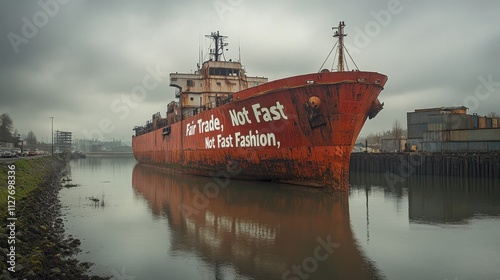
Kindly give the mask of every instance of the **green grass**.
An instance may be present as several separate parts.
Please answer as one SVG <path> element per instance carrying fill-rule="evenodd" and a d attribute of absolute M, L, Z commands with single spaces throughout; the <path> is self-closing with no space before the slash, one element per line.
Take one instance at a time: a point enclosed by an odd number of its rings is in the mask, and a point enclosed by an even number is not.
<path fill-rule="evenodd" d="M 51 162 L 58 160 L 52 157 L 41 157 L 43 158 L 29 159 L 22 159 L 12 163 L 0 163 L 0 219 L 3 220 L 7 213 L 7 201 L 9 193 L 7 188 L 8 184 L 8 177 L 9 165 L 15 165 L 15 194 L 10 196 L 15 197 L 16 209 L 18 209 L 20 201 L 24 198 L 32 191 L 37 188 L 40 184 L 44 182 L 46 175 L 51 171 Z"/>

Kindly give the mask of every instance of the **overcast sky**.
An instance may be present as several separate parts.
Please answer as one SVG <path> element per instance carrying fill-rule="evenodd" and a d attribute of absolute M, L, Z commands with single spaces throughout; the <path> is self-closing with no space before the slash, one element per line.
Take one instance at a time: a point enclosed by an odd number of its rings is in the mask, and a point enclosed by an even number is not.
<path fill-rule="evenodd" d="M 406 112 L 419 108 L 464 105 L 481 115 L 494 111 L 500 114 L 500 1 L 355 1 L 296 1 L 290 0 L 268 1 L 233 0 L 199 1 L 89 1 L 67 0 L 15 1 L 2 0 L 0 32 L 2 36 L 0 48 L 0 113 L 9 113 L 16 129 L 23 135 L 32 129 L 41 141 L 50 141 L 51 117 L 54 116 L 54 129 L 73 131 L 74 138 L 101 137 L 130 141 L 133 126 L 144 124 L 156 111 L 165 114 L 166 104 L 174 99 L 174 89 L 168 86 L 168 74 L 172 72 L 188 72 L 196 69 L 199 45 L 208 47 L 204 35 L 217 30 L 229 37 L 226 58 L 238 59 L 238 47 L 249 76 L 265 76 L 272 80 L 293 75 L 317 72 L 335 42 L 331 28 L 341 20 L 346 22 L 346 44 L 360 70 L 376 71 L 387 75 L 389 80 L 379 98 L 386 106 L 375 119 L 367 121 L 361 135 L 389 129 L 396 118 L 406 127 Z M 142 87 L 146 79 L 148 88 L 141 100 L 131 100 L 131 92 Z M 332 67 L 331 59 L 325 68 Z"/>

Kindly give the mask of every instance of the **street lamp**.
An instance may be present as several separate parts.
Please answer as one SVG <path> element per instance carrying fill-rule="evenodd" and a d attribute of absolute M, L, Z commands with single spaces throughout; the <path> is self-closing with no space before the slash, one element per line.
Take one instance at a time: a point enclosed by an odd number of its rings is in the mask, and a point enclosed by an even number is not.
<path fill-rule="evenodd" d="M 48 117 L 51 118 L 52 122 L 51 131 L 52 138 L 51 147 L 51 154 L 53 157 L 54 148 L 54 144 L 53 140 L 54 142 L 53 137 L 54 137 L 53 134 L 53 121 L 54 117 Z"/>
<path fill-rule="evenodd" d="M 18 133 L 18 138 L 21 143 L 21 155 L 22 155 L 24 151 L 23 148 L 23 144 L 24 140 L 21 139 L 21 135 L 19 134 Z"/>

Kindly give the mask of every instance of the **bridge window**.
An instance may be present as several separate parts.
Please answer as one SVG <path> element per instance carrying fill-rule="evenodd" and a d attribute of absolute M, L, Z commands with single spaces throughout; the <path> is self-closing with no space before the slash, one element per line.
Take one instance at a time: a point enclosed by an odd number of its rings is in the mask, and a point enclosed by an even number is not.
<path fill-rule="evenodd" d="M 187 86 L 194 86 L 194 81 L 192 80 L 187 80 Z"/>
<path fill-rule="evenodd" d="M 228 76 L 239 76 L 239 71 L 238 69 L 226 68 L 218 68 L 214 67 L 209 69 L 209 75 L 213 75 Z"/>

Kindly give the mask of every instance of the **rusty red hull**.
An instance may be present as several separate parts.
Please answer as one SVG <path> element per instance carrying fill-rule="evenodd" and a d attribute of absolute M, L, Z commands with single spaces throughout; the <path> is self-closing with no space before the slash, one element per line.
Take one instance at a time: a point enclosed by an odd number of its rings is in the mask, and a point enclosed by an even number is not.
<path fill-rule="evenodd" d="M 348 177 L 349 159 L 354 143 L 368 116 L 376 113 L 380 104 L 377 98 L 387 80 L 386 76 L 378 73 L 353 71 L 354 72 L 329 72 L 297 76 L 266 83 L 234 94 L 232 102 L 171 124 L 144 134 L 133 137 L 132 144 L 135 157 L 139 163 L 173 168 L 186 173 L 208 176 L 215 176 L 219 171 L 233 178 L 257 180 L 270 180 L 310 186 L 327 187 L 342 190 L 348 190 Z"/>

